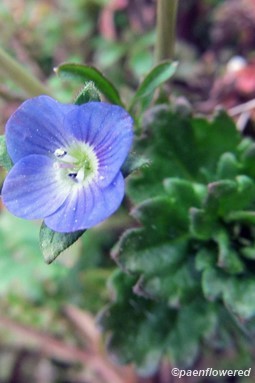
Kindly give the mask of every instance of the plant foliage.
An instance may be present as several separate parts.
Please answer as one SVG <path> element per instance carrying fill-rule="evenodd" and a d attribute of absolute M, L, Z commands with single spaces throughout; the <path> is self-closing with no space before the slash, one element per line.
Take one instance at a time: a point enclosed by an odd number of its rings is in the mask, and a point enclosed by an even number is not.
<path fill-rule="evenodd" d="M 223 349 L 229 347 L 229 342 L 238 347 L 232 339 L 244 339 L 249 331 L 254 332 L 255 307 L 254 302 L 255 286 L 254 275 L 255 243 L 254 212 L 255 202 L 254 143 L 250 139 L 242 137 L 227 114 L 221 110 L 212 120 L 181 112 L 172 105 L 159 105 L 145 112 L 142 136 L 136 141 L 136 151 L 149 158 L 150 166 L 144 167 L 130 177 L 128 185 L 128 194 L 134 205 L 131 213 L 138 225 L 124 232 L 113 251 L 113 256 L 121 269 L 112 279 L 112 287 L 115 293 L 115 300 L 104 312 L 100 320 L 105 330 L 111 334 L 108 343 L 109 350 L 115 353 L 122 362 L 135 362 L 140 371 L 147 374 L 155 370 L 161 357 L 168 354 L 172 363 L 185 367 L 192 365 L 205 345 L 213 347 L 220 344 Z"/>

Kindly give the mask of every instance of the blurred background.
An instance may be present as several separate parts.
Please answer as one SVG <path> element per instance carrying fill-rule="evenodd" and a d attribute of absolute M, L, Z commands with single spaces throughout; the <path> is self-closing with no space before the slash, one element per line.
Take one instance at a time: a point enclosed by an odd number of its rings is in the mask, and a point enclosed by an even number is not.
<path fill-rule="evenodd" d="M 110 255 L 111 249 L 123 230 L 133 223 L 126 213 L 130 202 L 126 200 L 120 210 L 105 223 L 88 232 L 53 264 L 49 266 L 45 264 L 40 251 L 38 241 L 40 222 L 29 222 L 13 217 L 0 205 L 0 383 L 53 383 L 130 383 L 141 382 L 170 383 L 168 366 L 163 365 L 155 377 L 145 379 L 137 376 L 132 366 L 119 368 L 104 351 L 102 339 L 93 319 L 111 299 L 111 292 L 107 285 L 108 278 L 117 267 Z M 65 0 L 1 0 L 0 5 L 0 19 L 1 25 L 0 46 L 50 89 L 51 93 L 61 102 L 73 102 L 81 84 L 59 79 L 52 69 L 65 61 L 90 64 L 97 67 L 115 83 L 125 100 L 129 98 L 141 79 L 153 66 L 156 35 L 156 0 L 77 0 L 72 2 Z M 177 28 L 176 58 L 180 63 L 178 71 L 169 88 L 169 97 L 186 97 L 197 112 L 209 115 L 220 105 L 224 106 L 236 120 L 239 128 L 249 135 L 254 135 L 255 105 L 255 0 L 180 0 Z M 29 96 L 0 68 L 0 126 L 2 135 L 7 118 Z M 5 174 L 2 169 L 0 174 L 2 182 Z"/>

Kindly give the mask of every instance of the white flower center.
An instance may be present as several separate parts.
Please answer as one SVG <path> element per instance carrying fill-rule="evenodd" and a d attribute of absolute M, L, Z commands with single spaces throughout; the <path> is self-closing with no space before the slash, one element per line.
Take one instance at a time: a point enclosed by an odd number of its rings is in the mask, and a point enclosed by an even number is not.
<path fill-rule="evenodd" d="M 77 142 L 66 148 L 59 148 L 55 150 L 54 154 L 56 158 L 55 166 L 61 179 L 67 181 L 67 180 L 75 183 L 84 185 L 89 184 L 92 179 L 98 174 L 98 166 L 99 162 L 96 154 L 92 146 L 82 142 Z"/>

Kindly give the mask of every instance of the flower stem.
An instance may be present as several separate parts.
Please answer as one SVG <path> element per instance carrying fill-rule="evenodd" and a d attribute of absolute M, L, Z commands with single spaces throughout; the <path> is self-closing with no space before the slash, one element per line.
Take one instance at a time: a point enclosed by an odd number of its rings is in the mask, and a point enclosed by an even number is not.
<path fill-rule="evenodd" d="M 43 94 L 50 94 L 46 87 L 43 85 L 24 68 L 0 47 L 0 65 L 1 71 L 5 73 L 9 77 L 18 85 L 31 97 Z"/>
<path fill-rule="evenodd" d="M 173 59 L 174 54 L 175 36 L 176 20 L 178 5 L 178 0 L 158 0 L 157 7 L 157 31 L 156 54 L 156 61 L 157 63 L 163 60 L 168 59 Z"/>

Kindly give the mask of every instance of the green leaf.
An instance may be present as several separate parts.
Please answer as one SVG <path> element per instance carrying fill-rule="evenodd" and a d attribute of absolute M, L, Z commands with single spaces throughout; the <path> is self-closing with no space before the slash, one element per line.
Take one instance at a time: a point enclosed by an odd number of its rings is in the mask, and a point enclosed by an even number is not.
<path fill-rule="evenodd" d="M 206 198 L 204 206 L 207 212 L 213 214 L 211 215 L 216 215 L 220 214 L 224 215 L 225 211 L 230 210 L 235 208 L 232 203 L 233 198 L 237 197 L 237 185 L 235 181 L 229 180 L 223 180 L 221 181 L 213 182 L 208 185 L 208 194 Z"/>
<path fill-rule="evenodd" d="M 211 215 L 207 214 L 205 210 L 201 209 L 193 208 L 191 208 L 189 212 L 190 220 L 190 230 L 192 235 L 197 238 L 201 240 L 208 240 L 211 238 L 217 227 L 217 223 L 215 219 Z"/>
<path fill-rule="evenodd" d="M 161 359 L 166 352 L 170 356 L 172 363 L 186 367 L 191 365 L 194 361 L 198 353 L 201 341 L 213 335 L 217 319 L 217 314 L 214 303 L 205 303 L 204 298 L 197 298 L 182 306 L 181 311 L 178 307 L 172 308 L 159 301 L 153 301 L 134 294 L 134 286 L 136 279 L 117 271 L 113 276 L 110 287 L 115 300 L 104 311 L 99 319 L 99 323 L 106 333 L 109 352 L 114 354 L 115 358 L 121 363 L 128 363 L 133 362 L 141 375 L 147 375 L 152 374 L 156 370 Z"/>
<path fill-rule="evenodd" d="M 149 104 L 152 98 L 154 91 L 161 85 L 174 75 L 176 71 L 177 67 L 177 62 L 168 61 L 164 61 L 156 66 L 149 72 L 140 85 L 133 98 L 129 109 L 132 110 L 133 106 L 138 102 L 142 102 L 143 106 L 142 110 L 144 110 Z"/>
<path fill-rule="evenodd" d="M 150 168 L 145 167 L 137 174 L 131 177 L 127 188 L 129 196 L 136 202 L 140 202 L 146 199 L 165 193 L 163 182 L 165 178 L 174 177 L 182 177 L 188 180 L 192 179 L 192 176 L 184 163 L 186 158 L 182 155 L 184 146 L 183 143 L 184 130 L 188 136 L 187 140 L 192 143 L 192 139 L 187 119 L 175 114 L 171 112 L 167 106 L 162 106 L 154 108 L 148 112 L 144 121 L 144 132 L 143 139 L 137 142 L 136 147 L 137 153 L 146 156 L 151 162 Z M 189 163 L 193 163 L 193 153 L 189 159 Z"/>
<path fill-rule="evenodd" d="M 246 149 L 242 150 L 241 158 L 242 162 L 242 166 L 246 174 L 254 178 L 255 178 L 255 144 L 253 141 L 246 139 L 244 140 L 243 141 L 243 147 Z"/>
<path fill-rule="evenodd" d="M 132 215 L 138 220 L 145 225 L 145 227 L 129 229 L 123 234 L 114 250 L 114 255 L 118 260 L 122 266 L 132 272 L 138 273 L 155 274 L 165 270 L 168 267 L 181 261 L 186 250 L 186 236 L 188 228 L 188 217 L 178 210 L 179 202 L 174 204 L 165 196 L 146 201 L 132 211 Z"/>
<path fill-rule="evenodd" d="M 76 105 L 80 105 L 84 104 L 88 102 L 95 101 L 101 102 L 99 93 L 93 82 L 89 81 L 91 82 L 86 83 L 84 87 L 81 90 L 76 98 L 75 103 Z"/>
<path fill-rule="evenodd" d="M 164 185 L 165 178 L 179 178 L 197 184 L 205 184 L 217 181 L 217 170 L 220 157 L 225 153 L 236 153 L 238 145 L 241 139 L 232 120 L 223 113 L 217 115 L 211 122 L 206 119 L 179 114 L 166 105 L 160 105 L 147 111 L 144 117 L 143 132 L 141 139 L 136 142 L 135 147 L 136 152 L 148 158 L 151 162 L 151 166 L 147 168 L 143 168 L 139 173 L 134 175 L 130 180 L 127 188 L 128 194 L 134 202 L 140 202 L 144 200 L 161 194 L 165 192 Z"/>
<path fill-rule="evenodd" d="M 247 246 L 243 248 L 240 249 L 240 253 L 243 254 L 241 255 L 248 259 L 255 260 L 255 247 L 254 245 L 252 246 Z"/>
<path fill-rule="evenodd" d="M 217 168 L 217 175 L 218 179 L 231 179 L 236 177 L 237 176 L 240 169 L 240 166 L 237 160 L 235 155 L 232 153 L 224 153 L 220 158 Z"/>
<path fill-rule="evenodd" d="M 146 200 L 141 204 L 132 210 L 132 216 L 138 220 L 145 225 L 146 229 L 153 230 L 156 234 L 158 233 L 164 236 L 167 234 L 167 238 L 171 239 L 183 234 L 187 232 L 188 228 L 188 217 L 186 209 L 179 209 L 179 204 L 181 200 L 172 200 L 167 196 L 161 196 Z"/>
<path fill-rule="evenodd" d="M 202 185 L 197 184 L 178 178 L 168 178 L 163 181 L 164 187 L 172 202 L 176 202 L 177 201 L 181 202 L 181 207 L 185 207 L 187 212 L 192 205 L 194 207 L 201 206 L 204 196 L 206 192 L 206 188 Z"/>
<path fill-rule="evenodd" d="M 202 271 L 209 268 L 213 267 L 216 263 L 215 249 L 211 246 L 208 245 L 207 247 L 203 247 L 197 252 L 195 262 L 195 266 L 198 271 Z"/>
<path fill-rule="evenodd" d="M 207 181 L 212 182 L 212 176 L 215 177 L 219 160 L 225 152 L 231 153 L 235 154 L 242 138 L 235 125 L 234 121 L 223 111 L 218 112 L 211 121 L 202 117 L 194 117 L 191 122 L 196 139 L 196 147 L 191 149 L 195 153 L 200 163 L 200 166 L 204 165 L 204 174 L 208 176 Z"/>
<path fill-rule="evenodd" d="M 191 367 L 197 358 L 199 351 L 200 342 L 204 339 L 214 335 L 215 329 L 217 322 L 217 316 L 214 305 L 213 303 L 205 303 L 203 299 L 199 299 L 190 302 L 179 311 L 172 330 L 167 338 L 167 348 L 168 354 L 173 365 L 177 365 L 183 368 Z"/>
<path fill-rule="evenodd" d="M 113 84 L 99 71 L 95 68 L 91 66 L 82 65 L 82 64 L 71 63 L 67 63 L 59 66 L 54 70 L 59 76 L 72 78 L 76 78 L 80 79 L 84 82 L 91 81 L 95 84 L 96 88 L 111 102 L 118 105 L 123 106 L 120 96 L 117 90 Z"/>
<path fill-rule="evenodd" d="M 237 211 L 230 212 L 225 218 L 227 222 L 234 222 L 243 223 L 251 225 L 255 225 L 255 211 L 241 211 L 237 210 Z"/>
<path fill-rule="evenodd" d="M 123 175 L 125 178 L 129 176 L 130 174 L 143 168 L 150 165 L 150 161 L 146 158 L 142 156 L 139 156 L 134 153 L 130 152 L 128 156 L 121 168 L 121 171 Z"/>
<path fill-rule="evenodd" d="M 255 185 L 252 179 L 249 177 L 243 175 L 238 177 L 234 180 L 223 180 L 212 183 L 208 185 L 208 195 L 204 205 L 205 209 L 213 215 L 219 215 L 224 217 L 231 212 L 236 210 L 240 210 L 248 207 L 254 201 L 255 191 Z"/>
<path fill-rule="evenodd" d="M 197 287 L 197 273 L 192 262 L 186 260 L 188 249 L 187 243 L 188 231 L 188 218 L 186 210 L 178 209 L 180 202 L 178 201 L 173 202 L 169 197 L 160 197 L 148 200 L 132 211 L 132 215 L 145 226 L 141 228 L 129 229 L 123 234 L 114 250 L 113 255 L 122 268 L 135 275 L 141 277 L 140 281 L 136 286 L 136 293 L 150 296 L 156 299 L 162 299 L 175 304 L 180 301 L 186 301 L 194 292 Z"/>
<path fill-rule="evenodd" d="M 255 282 L 254 277 L 248 278 L 247 277 L 241 279 L 233 278 L 228 282 L 227 286 L 224 290 L 223 298 L 225 304 L 233 313 L 235 315 L 241 320 L 248 320 L 255 316 Z"/>
<path fill-rule="evenodd" d="M 231 274 L 237 274 L 241 273 L 245 270 L 244 265 L 241 259 L 236 251 L 232 247 L 228 233 L 224 230 L 219 230 L 219 231 L 215 233 L 213 237 L 216 242 L 217 242 L 218 246 L 218 266 L 222 268 Z"/>
<path fill-rule="evenodd" d="M 218 269 L 211 267 L 207 267 L 209 268 L 206 268 L 202 275 L 202 286 L 203 292 L 207 300 L 213 301 L 221 297 L 222 294 L 226 285 L 228 278 L 228 276 L 222 271 Z"/>
<path fill-rule="evenodd" d="M 253 203 L 254 205 L 255 197 L 254 199 L 255 193 L 255 184 L 254 180 L 249 177 L 245 175 L 240 175 L 236 177 L 236 178 L 238 190 L 238 194 L 239 200 L 235 202 L 235 209 L 243 209 Z"/>
<path fill-rule="evenodd" d="M 172 241 L 164 242 L 160 236 L 160 234 L 156 234 L 151 231 L 147 231 L 141 228 L 133 228 L 135 229 L 130 229 L 123 234 L 113 252 L 114 258 L 117 259 L 120 264 L 124 269 L 136 274 L 155 275 L 159 274 L 167 269 L 172 268 L 176 269 L 177 265 L 182 261 L 185 256 L 187 249 L 187 243 L 181 239 L 173 239 Z"/>
<path fill-rule="evenodd" d="M 5 137 L 6 136 L 2 135 L 0 137 L 0 166 L 4 167 L 8 172 L 12 167 L 13 165 L 11 158 L 10 158 L 8 153 L 7 150 Z"/>
<path fill-rule="evenodd" d="M 124 274 L 118 270 L 114 275 L 110 283 L 110 287 L 116 300 L 102 312 L 99 321 L 100 325 L 107 334 L 107 347 L 109 351 L 121 364 L 134 362 L 140 374 L 145 375 L 151 375 L 156 371 L 165 347 L 166 336 L 171 330 L 175 316 L 175 312 L 163 304 L 139 297 L 133 293 L 133 287 L 135 283 L 135 278 Z"/>
<path fill-rule="evenodd" d="M 163 300 L 168 302 L 169 307 L 177 307 L 185 303 L 189 303 L 192 299 L 196 298 L 200 291 L 200 278 L 199 274 L 196 270 L 193 260 L 182 259 L 184 260 L 181 262 L 173 263 L 165 266 L 163 270 L 163 266 L 160 272 L 153 275 L 143 275 L 139 284 L 139 288 L 145 296 L 158 300 Z"/>
<path fill-rule="evenodd" d="M 70 246 L 77 241 L 86 230 L 82 230 L 71 233 L 62 233 L 56 232 L 47 227 L 43 221 L 40 231 L 40 247 L 44 257 L 45 262 L 49 264 L 53 262 L 57 257 L 59 255 Z"/>

